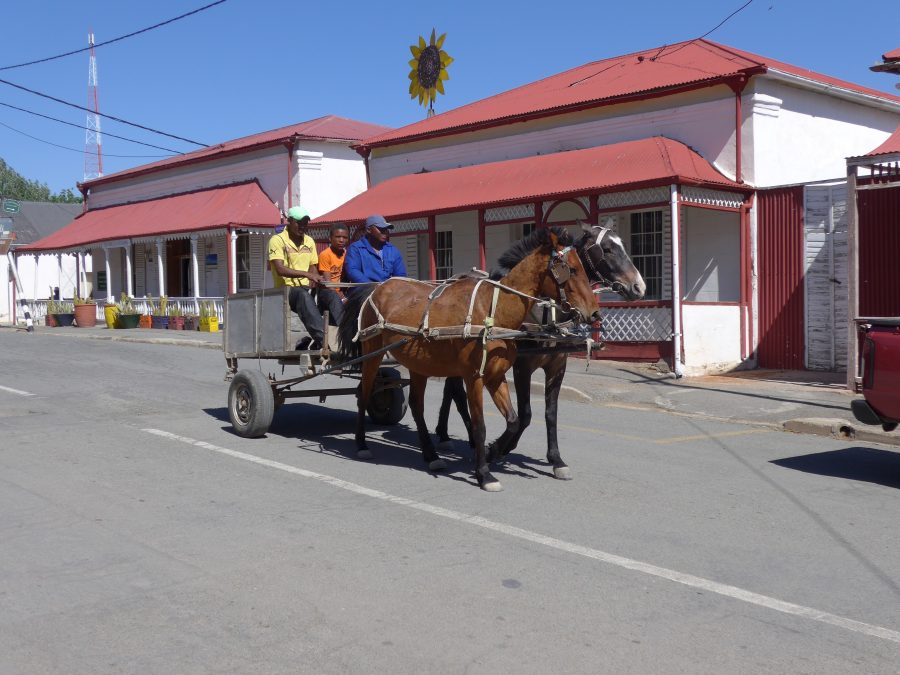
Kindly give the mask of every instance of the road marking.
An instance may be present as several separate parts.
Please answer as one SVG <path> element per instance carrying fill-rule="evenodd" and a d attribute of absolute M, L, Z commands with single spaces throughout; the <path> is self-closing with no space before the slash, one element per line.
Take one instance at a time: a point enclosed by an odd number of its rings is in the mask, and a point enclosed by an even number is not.
<path fill-rule="evenodd" d="M 733 586 L 620 556 L 472 515 L 389 494 L 340 479 L 261 457 L 233 450 L 161 430 L 146 428 L 141 431 L 253 463 L 319 481 L 347 491 L 424 512 L 451 520 L 472 525 L 551 548 L 713 593 L 786 614 L 800 617 L 900 644 L 900 632 L 883 627 L 858 621 L 812 608 L 784 601 Z"/>
<path fill-rule="evenodd" d="M 36 395 L 36 394 L 24 391 L 3 386 L 0 386 L 0 390 L 1 390 L 18 395 L 26 397 L 31 397 Z"/>

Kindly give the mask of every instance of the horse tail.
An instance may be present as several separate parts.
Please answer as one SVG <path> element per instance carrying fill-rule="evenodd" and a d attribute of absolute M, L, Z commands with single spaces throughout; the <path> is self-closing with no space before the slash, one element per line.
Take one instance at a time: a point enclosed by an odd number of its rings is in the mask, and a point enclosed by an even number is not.
<path fill-rule="evenodd" d="M 364 286 L 355 287 L 348 296 L 348 300 L 344 307 L 344 312 L 338 327 L 338 347 L 340 356 L 346 361 L 361 356 L 361 346 L 359 342 L 352 342 L 358 331 L 358 322 L 360 313 L 365 302 L 374 290 L 377 284 L 368 284 Z"/>

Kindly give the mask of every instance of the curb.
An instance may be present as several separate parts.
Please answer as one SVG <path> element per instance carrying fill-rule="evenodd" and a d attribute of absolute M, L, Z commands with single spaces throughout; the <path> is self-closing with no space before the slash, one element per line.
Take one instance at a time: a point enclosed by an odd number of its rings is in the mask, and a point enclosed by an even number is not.
<path fill-rule="evenodd" d="M 790 432 L 816 435 L 846 440 L 855 440 L 900 446 L 900 434 L 878 430 L 877 427 L 866 427 L 838 418 L 800 418 L 783 422 L 783 429 Z"/>

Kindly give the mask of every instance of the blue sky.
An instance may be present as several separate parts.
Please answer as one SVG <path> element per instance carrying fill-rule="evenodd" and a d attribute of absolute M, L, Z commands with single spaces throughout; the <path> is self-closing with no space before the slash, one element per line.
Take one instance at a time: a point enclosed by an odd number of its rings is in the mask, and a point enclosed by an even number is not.
<path fill-rule="evenodd" d="M 702 36 L 746 0 L 645 0 L 641 2 L 538 2 L 496 0 L 410 3 L 229 0 L 223 4 L 156 30 L 97 50 L 101 111 L 137 123 L 210 144 L 330 114 L 396 127 L 421 119 L 425 111 L 407 96 L 409 45 L 435 28 L 448 34 L 443 48 L 454 58 L 446 93 L 435 103 L 438 113 L 590 61 Z M 868 70 L 886 51 L 900 47 L 900 2 L 849 4 L 844 0 L 756 0 L 711 35 L 709 39 L 895 94 L 898 77 Z M 100 43 L 203 6 L 212 0 L 158 0 L 154 2 L 31 0 L 4 17 L 0 68 L 84 47 L 89 28 Z M 26 177 L 46 182 L 53 191 L 74 186 L 83 176 L 84 131 L 0 106 L 0 156 Z M 87 98 L 88 55 L 84 53 L 44 64 L 0 71 L 0 78 L 85 106 Z M 0 84 L 0 101 L 83 126 L 85 113 Z M 160 151 L 104 136 L 104 172 L 109 173 L 155 160 L 151 157 L 117 157 L 113 155 L 162 155 Z M 199 147 L 104 120 L 102 130 L 183 152 Z M 76 150 L 70 151 L 41 143 L 6 127 Z"/>

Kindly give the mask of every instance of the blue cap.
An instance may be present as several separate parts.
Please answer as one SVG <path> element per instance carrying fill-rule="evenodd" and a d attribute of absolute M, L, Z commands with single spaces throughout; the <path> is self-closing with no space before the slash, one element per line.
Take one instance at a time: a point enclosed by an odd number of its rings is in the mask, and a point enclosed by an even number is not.
<path fill-rule="evenodd" d="M 394 226 L 383 218 L 383 216 L 375 214 L 368 217 L 365 222 L 366 228 L 374 225 L 381 230 L 391 230 Z"/>

